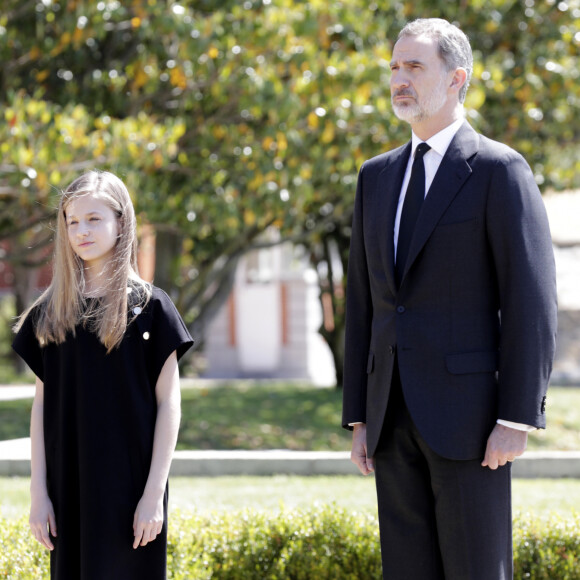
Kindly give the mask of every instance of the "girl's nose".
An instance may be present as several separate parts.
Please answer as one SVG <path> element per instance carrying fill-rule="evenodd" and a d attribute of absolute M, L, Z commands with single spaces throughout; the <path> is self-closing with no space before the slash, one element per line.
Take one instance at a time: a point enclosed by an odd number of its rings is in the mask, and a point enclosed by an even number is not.
<path fill-rule="evenodd" d="M 78 227 L 76 233 L 78 237 L 85 237 L 89 234 L 89 230 L 87 226 L 86 225 L 81 223 Z"/>

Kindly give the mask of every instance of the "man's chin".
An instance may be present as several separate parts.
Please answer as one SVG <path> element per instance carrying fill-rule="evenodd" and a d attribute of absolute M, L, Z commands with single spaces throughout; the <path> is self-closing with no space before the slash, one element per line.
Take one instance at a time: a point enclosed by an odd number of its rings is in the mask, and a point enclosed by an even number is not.
<path fill-rule="evenodd" d="M 393 110 L 397 118 L 401 120 L 409 123 L 413 123 L 417 121 L 420 117 L 420 111 L 417 110 L 417 108 L 411 105 L 407 105 L 393 104 Z"/>

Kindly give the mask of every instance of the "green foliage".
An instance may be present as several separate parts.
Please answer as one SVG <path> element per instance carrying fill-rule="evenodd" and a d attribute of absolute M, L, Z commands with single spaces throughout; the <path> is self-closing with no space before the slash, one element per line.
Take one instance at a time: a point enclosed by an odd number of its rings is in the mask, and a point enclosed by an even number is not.
<path fill-rule="evenodd" d="M 517 578 L 530 578 L 534 580 L 575 580 L 580 578 L 580 518 L 577 514 L 571 518 L 554 517 L 545 524 L 528 517 L 517 519 L 514 523 L 514 564 Z"/>
<path fill-rule="evenodd" d="M 13 363 L 16 356 L 11 347 L 14 336 L 12 328 L 16 320 L 15 303 L 14 296 L 8 295 L 0 296 L 0 385 L 9 384 L 27 384 L 34 383 L 34 376 L 28 368 L 22 373 L 18 373 L 15 369 Z M 2 429 L 0 426 L 0 440 L 2 440 Z"/>
<path fill-rule="evenodd" d="M 52 216 L 55 192 L 85 168 L 97 166 L 115 171 L 129 184 L 141 219 L 157 225 L 158 246 L 171 246 L 170 258 L 158 264 L 157 279 L 171 294 L 195 335 L 224 294 L 224 287 L 241 254 L 256 244 L 272 224 L 287 238 L 306 244 L 313 263 L 332 268 L 331 242 L 335 244 L 343 268 L 320 287 L 331 296 L 335 325 L 324 333 L 340 369 L 343 322 L 343 286 L 354 185 L 361 161 L 408 140 L 409 127 L 394 117 L 389 104 L 389 60 L 396 35 L 406 21 L 421 16 L 436 16 L 459 22 L 473 42 L 476 64 L 466 106 L 469 119 L 489 136 L 506 142 L 526 155 L 542 187 L 568 188 L 580 186 L 578 48 L 580 44 L 580 7 L 578 0 L 537 2 L 505 0 L 462 2 L 419 0 L 413 3 L 346 0 L 339 2 L 241 1 L 167 3 L 156 0 L 130 0 L 123 2 L 29 2 L 6 0 L 0 20 L 0 153 L 0 240 L 10 238 L 10 261 L 29 266 L 46 261 L 51 232 L 40 226 Z"/>
<path fill-rule="evenodd" d="M 13 337 L 11 328 L 14 323 L 14 300 L 9 296 L 0 297 L 0 367 L 3 366 L 12 353 L 11 344 Z"/>
<path fill-rule="evenodd" d="M 283 578 L 298 580 L 354 580 L 379 577 L 381 569 L 377 522 L 375 518 L 331 506 L 324 506 L 307 510 L 299 510 L 270 515 L 250 511 L 204 516 L 177 514 L 171 515 L 168 551 L 168 578 L 175 580 L 197 579 L 250 580 L 276 580 Z M 514 560 L 516 580 L 580 580 L 580 516 L 575 516 L 565 520 L 555 517 L 543 523 L 527 516 L 514 522 Z M 30 535 L 26 521 L 22 519 L 14 521 L 0 520 L 0 576 L 12 580 L 35 580 L 48 577 L 48 555 Z"/>
<path fill-rule="evenodd" d="M 18 520 L 8 521 L 1 519 L 2 523 L 0 531 L 0 577 L 10 580 L 37 580 L 49 577 L 49 559 L 46 553 L 31 535 L 26 517 Z"/>
<path fill-rule="evenodd" d="M 282 578 L 353 579 L 363 577 L 376 577 L 380 570 L 380 559 L 375 518 L 367 516 L 356 518 L 343 510 L 324 507 L 318 509 L 284 513 L 273 517 L 249 511 L 229 515 L 223 514 L 208 517 L 182 516 L 177 518 L 173 525 L 182 530 L 177 541 L 173 535 L 169 550 L 168 577 L 177 579 L 198 578 L 221 578 L 231 580 L 275 579 Z"/>

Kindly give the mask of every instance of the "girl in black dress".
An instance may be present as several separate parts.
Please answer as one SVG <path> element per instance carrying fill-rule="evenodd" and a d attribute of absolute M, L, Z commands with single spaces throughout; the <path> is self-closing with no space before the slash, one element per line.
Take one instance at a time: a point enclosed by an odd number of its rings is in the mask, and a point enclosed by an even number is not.
<path fill-rule="evenodd" d="M 38 377 L 31 418 L 31 500 L 30 527 L 36 539 L 51 552 L 51 579 L 66 580 L 166 579 L 167 503 L 167 480 L 180 420 L 180 398 L 178 360 L 194 342 L 169 297 L 161 290 L 143 281 L 137 274 L 135 214 L 128 191 L 120 179 L 110 173 L 90 171 L 77 179 L 62 194 L 58 210 L 52 284 L 18 320 L 13 347 Z"/>

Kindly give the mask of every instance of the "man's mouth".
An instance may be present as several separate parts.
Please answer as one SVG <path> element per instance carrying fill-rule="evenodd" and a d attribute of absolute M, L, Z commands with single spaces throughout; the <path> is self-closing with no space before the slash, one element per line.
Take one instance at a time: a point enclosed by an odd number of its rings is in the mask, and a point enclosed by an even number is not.
<path fill-rule="evenodd" d="M 415 96 L 409 93 L 396 93 L 393 98 L 396 100 L 399 99 L 406 99 L 410 98 L 414 100 Z"/>

